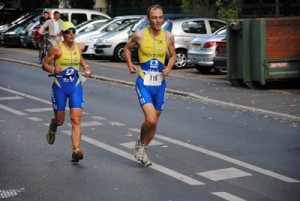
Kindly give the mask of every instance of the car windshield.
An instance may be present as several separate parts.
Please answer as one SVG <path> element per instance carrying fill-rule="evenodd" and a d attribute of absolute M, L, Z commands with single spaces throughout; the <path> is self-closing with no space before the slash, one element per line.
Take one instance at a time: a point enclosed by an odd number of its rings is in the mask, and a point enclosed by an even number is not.
<path fill-rule="evenodd" d="M 171 32 L 172 28 L 172 23 L 169 21 L 168 21 L 163 24 L 162 29 L 167 31 Z"/>
<path fill-rule="evenodd" d="M 219 29 L 215 32 L 213 33 L 216 35 L 225 35 L 226 33 L 226 26 L 223 27 Z"/>
<path fill-rule="evenodd" d="M 125 23 L 118 28 L 117 30 L 120 31 L 127 29 L 128 27 L 133 25 L 135 22 L 127 22 L 129 23 Z"/>
<path fill-rule="evenodd" d="M 88 31 L 96 31 L 97 30 L 106 24 L 108 22 L 99 22 L 101 23 L 97 23 L 93 24 L 93 27 Z"/>
<path fill-rule="evenodd" d="M 94 22 L 92 21 L 86 21 L 84 22 L 83 22 L 77 25 L 76 28 L 78 29 L 84 26 L 89 23 Z"/>
<path fill-rule="evenodd" d="M 148 27 L 148 22 L 147 24 L 146 18 L 144 18 L 138 22 L 132 27 L 131 31 L 134 32 L 142 29 L 146 27 Z"/>

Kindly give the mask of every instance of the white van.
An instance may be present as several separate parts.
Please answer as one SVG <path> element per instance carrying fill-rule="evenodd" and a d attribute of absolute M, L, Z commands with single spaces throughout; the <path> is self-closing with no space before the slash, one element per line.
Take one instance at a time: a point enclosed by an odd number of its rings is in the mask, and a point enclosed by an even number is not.
<path fill-rule="evenodd" d="M 48 11 L 51 18 L 53 18 L 53 14 L 56 10 L 57 11 L 60 13 L 60 18 L 65 21 L 71 21 L 75 26 L 83 22 L 94 19 L 99 19 L 105 21 L 109 19 L 111 19 L 111 17 L 101 12 L 93 10 L 83 9 L 70 9 L 52 8 L 46 8 L 41 12 Z"/>

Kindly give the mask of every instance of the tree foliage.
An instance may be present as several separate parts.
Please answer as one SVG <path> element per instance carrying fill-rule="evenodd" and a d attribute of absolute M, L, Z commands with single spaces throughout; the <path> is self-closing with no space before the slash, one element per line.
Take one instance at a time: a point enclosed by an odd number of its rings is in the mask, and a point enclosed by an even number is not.
<path fill-rule="evenodd" d="M 235 19 L 239 18 L 239 15 L 242 9 L 243 4 L 243 0 L 216 0 L 217 16 L 218 18 L 223 19 Z"/>

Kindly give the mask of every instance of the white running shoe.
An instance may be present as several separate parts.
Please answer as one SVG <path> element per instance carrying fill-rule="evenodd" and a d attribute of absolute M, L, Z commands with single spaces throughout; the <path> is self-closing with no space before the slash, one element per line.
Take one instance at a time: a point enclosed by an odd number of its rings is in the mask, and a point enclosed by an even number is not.
<path fill-rule="evenodd" d="M 144 151 L 144 147 L 141 142 L 139 138 L 136 142 L 134 152 L 134 156 L 136 160 L 141 161 L 143 159 Z"/>
<path fill-rule="evenodd" d="M 147 147 L 143 145 L 142 145 L 144 148 L 144 152 L 143 157 L 141 161 L 141 164 L 146 167 L 148 167 L 152 165 L 152 163 L 149 159 L 147 153 Z"/>

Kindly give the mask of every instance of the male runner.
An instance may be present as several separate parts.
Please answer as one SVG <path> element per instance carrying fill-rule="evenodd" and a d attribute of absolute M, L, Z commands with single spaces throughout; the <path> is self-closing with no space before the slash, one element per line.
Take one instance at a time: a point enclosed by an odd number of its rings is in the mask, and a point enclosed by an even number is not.
<path fill-rule="evenodd" d="M 166 85 L 165 77 L 168 76 L 176 60 L 176 53 L 174 45 L 174 37 L 170 32 L 162 30 L 161 28 L 164 21 L 163 14 L 163 8 L 159 5 L 151 5 L 147 11 L 147 20 L 149 24 L 149 28 L 137 31 L 130 40 L 125 47 L 125 54 L 127 63 L 130 73 L 137 73 L 137 68 L 131 61 L 131 54 L 130 49 L 137 44 L 139 45 L 138 52 L 140 64 L 139 75 L 136 81 L 136 90 L 141 107 L 145 117 L 145 119 L 141 126 L 141 131 L 140 138 L 137 140 L 134 152 L 135 158 L 145 166 L 151 166 L 152 164 L 147 155 L 147 146 L 155 135 L 160 114 L 163 108 Z M 164 65 L 167 51 L 169 51 L 170 56 L 169 61 L 167 66 Z"/>
<path fill-rule="evenodd" d="M 69 98 L 70 115 L 70 119 L 72 127 L 72 133 L 71 135 L 73 147 L 72 162 L 77 162 L 83 158 L 83 152 L 79 148 L 81 140 L 81 120 L 83 109 L 83 94 L 81 81 L 79 77 L 79 69 L 80 65 L 83 66 L 84 70 L 86 76 L 91 76 L 92 72 L 88 65 L 86 63 L 81 54 L 84 47 L 74 42 L 76 30 L 74 25 L 70 22 L 63 22 L 61 34 L 64 40 L 51 48 L 48 56 L 46 56 L 43 65 L 43 69 L 48 72 L 54 75 L 54 82 L 52 86 L 52 101 L 54 112 L 54 117 L 50 123 L 49 130 L 46 137 L 49 144 L 54 144 L 56 132 L 58 126 L 60 126 L 64 123 L 66 102 Z M 54 68 L 49 65 L 54 59 Z"/>

